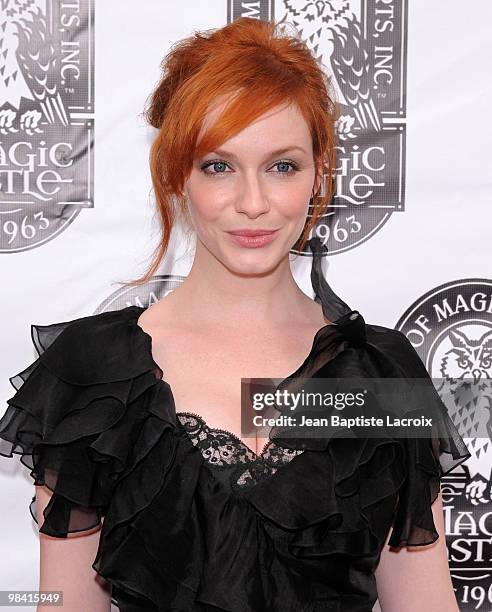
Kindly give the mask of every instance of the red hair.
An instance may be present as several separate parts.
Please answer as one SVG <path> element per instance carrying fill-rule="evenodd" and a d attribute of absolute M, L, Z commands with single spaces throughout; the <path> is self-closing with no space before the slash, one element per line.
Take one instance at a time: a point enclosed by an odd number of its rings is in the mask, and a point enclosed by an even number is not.
<path fill-rule="evenodd" d="M 218 147 L 272 108 L 285 103 L 295 103 L 310 127 L 316 171 L 314 184 L 319 186 L 323 173 L 326 178 L 325 196 L 319 197 L 313 193 L 312 214 L 301 235 L 299 249 L 303 249 L 313 228 L 333 198 L 336 161 L 336 140 L 335 121 L 338 116 L 338 107 L 331 93 L 331 80 L 298 34 L 290 35 L 278 29 L 283 26 L 274 22 L 242 17 L 219 29 L 197 32 L 175 44 L 161 62 L 163 75 L 150 97 L 144 115 L 147 122 L 159 131 L 151 147 L 149 161 L 162 238 L 154 253 L 152 262 L 145 275 L 134 283 L 139 284 L 147 282 L 157 269 L 167 250 L 172 229 L 179 211 L 187 218 L 183 186 L 192 169 L 194 159 Z M 230 97 L 227 107 L 198 143 L 197 139 L 205 116 L 217 98 L 225 95 Z"/>

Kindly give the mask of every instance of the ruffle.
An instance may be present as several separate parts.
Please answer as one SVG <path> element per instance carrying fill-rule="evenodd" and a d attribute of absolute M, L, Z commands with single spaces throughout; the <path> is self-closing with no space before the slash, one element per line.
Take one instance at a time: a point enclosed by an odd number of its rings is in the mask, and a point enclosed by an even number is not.
<path fill-rule="evenodd" d="M 428 545 L 439 539 L 431 508 L 440 490 L 440 480 L 469 458 L 471 454 L 451 418 L 415 348 L 402 332 L 382 326 L 367 324 L 359 312 L 350 309 L 331 289 L 321 273 L 319 258 L 314 259 L 312 281 L 317 295 L 323 296 L 325 315 L 333 317 L 334 312 L 340 315 L 336 328 L 329 326 L 322 328 L 317 336 L 310 356 L 294 374 L 283 381 L 277 388 L 287 388 L 297 378 L 387 378 L 415 380 L 415 393 L 410 392 L 406 397 L 408 404 L 399 408 L 400 416 L 432 415 L 434 423 L 430 437 L 393 437 L 391 430 L 385 429 L 384 439 L 335 437 L 293 439 L 283 436 L 281 429 L 273 428 L 269 436 L 282 446 L 326 452 L 333 471 L 331 484 L 324 491 L 326 495 L 309 495 L 309 489 L 289 499 L 286 506 L 274 496 L 270 501 L 266 490 L 272 483 L 264 483 L 265 492 L 260 485 L 252 492 L 253 503 L 279 525 L 285 525 L 289 517 L 298 517 L 297 510 L 288 505 L 302 503 L 307 512 L 302 525 L 317 522 L 325 527 L 339 520 L 341 532 L 355 534 L 363 526 L 360 538 L 369 544 L 364 547 L 364 553 L 371 554 L 377 544 L 367 509 L 379 500 L 397 498 L 388 545 L 395 547 Z M 345 536 L 338 536 L 330 527 L 324 550 L 351 554 L 353 534 L 342 544 Z M 352 497 L 359 511 L 352 511 L 357 517 L 347 529 L 349 510 L 339 511 L 341 498 Z M 277 477 L 289 479 L 293 469 Z M 320 538 L 312 537 L 313 547 L 321 542 Z M 323 474 L 330 473 L 326 464 L 322 469 Z M 317 248 L 322 251 L 324 246 L 317 240 Z M 310 485 L 313 471 L 307 471 Z M 383 523 L 381 516 L 376 522 Z"/>
<path fill-rule="evenodd" d="M 440 490 L 440 482 L 442 477 L 448 474 L 472 456 L 450 416 L 446 406 L 440 397 L 423 363 L 414 347 L 403 333 L 393 330 L 397 352 L 392 358 L 392 348 L 388 354 L 396 368 L 395 377 L 415 379 L 414 393 L 409 396 L 408 412 L 415 414 L 432 414 L 433 424 L 431 437 L 423 438 L 405 438 L 398 441 L 403 444 L 405 453 L 404 458 L 406 470 L 405 480 L 398 491 L 399 497 L 391 534 L 388 544 L 395 547 L 427 545 L 437 540 L 439 535 L 436 529 L 431 508 Z M 418 403 L 425 402 L 425 406 Z"/>
<path fill-rule="evenodd" d="M 275 475 L 283 490 L 289 490 L 289 483 L 295 482 L 295 495 L 280 496 L 273 479 L 259 484 L 248 493 L 248 500 L 265 516 L 280 528 L 296 532 L 288 546 L 293 555 L 307 557 L 340 554 L 374 555 L 388 536 L 388 524 L 392 527 L 388 544 L 393 547 L 428 545 L 438 539 L 431 507 L 440 491 L 440 479 L 468 459 L 471 455 L 434 386 L 418 354 L 404 334 L 380 326 L 364 324 L 364 343 L 360 335 L 353 344 L 345 342 L 344 349 L 325 363 L 314 355 L 319 368 L 314 373 L 307 365 L 301 376 L 364 378 L 418 379 L 418 393 L 408 393 L 408 404 L 400 412 L 400 416 L 432 414 L 434 422 L 431 437 L 394 437 L 388 427 L 381 438 L 360 438 L 358 434 L 316 438 L 290 438 L 285 436 L 285 429 L 274 428 L 270 435 L 274 441 L 290 448 L 303 448 L 312 452 L 301 454 L 293 467 Z M 337 341 L 326 331 L 325 342 L 319 341 L 324 347 Z M 384 511 L 392 508 L 391 520 L 384 522 Z M 386 524 L 386 532 L 380 530 Z"/>
<path fill-rule="evenodd" d="M 152 492 L 155 481 L 150 472 L 160 470 L 151 460 L 152 452 L 165 432 L 176 425 L 171 393 L 166 382 L 158 385 L 154 365 L 146 350 L 147 342 L 132 329 L 128 311 L 122 310 L 44 326 L 31 325 L 32 340 L 39 357 L 24 370 L 9 380 L 18 392 L 7 401 L 9 407 L 0 421 L 0 454 L 9 457 L 19 453 L 21 462 L 29 468 L 35 485 L 46 485 L 53 493 L 45 510 L 40 532 L 55 537 L 66 537 L 68 533 L 86 531 L 101 525 L 101 518 L 106 512 L 112 499 L 116 483 L 131 476 L 134 484 L 144 472 L 144 487 L 136 505 L 142 505 Z M 37 523 L 36 500 L 34 495 L 29 510 Z M 162 469 L 170 458 L 161 445 Z"/>

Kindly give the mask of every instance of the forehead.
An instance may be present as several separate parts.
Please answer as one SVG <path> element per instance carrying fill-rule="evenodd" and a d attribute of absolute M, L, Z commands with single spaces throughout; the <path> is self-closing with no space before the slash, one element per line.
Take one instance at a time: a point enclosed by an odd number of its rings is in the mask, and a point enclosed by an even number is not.
<path fill-rule="evenodd" d="M 245 146 L 252 148 L 282 149 L 295 144 L 308 149 L 311 143 L 311 136 L 309 127 L 297 105 L 287 102 L 270 109 L 255 119 L 239 132 L 223 143 L 224 147 L 230 150 L 237 147 Z M 226 108 L 229 98 L 223 98 L 216 101 L 213 106 L 207 112 L 204 117 L 199 134 L 198 140 L 219 118 Z"/>

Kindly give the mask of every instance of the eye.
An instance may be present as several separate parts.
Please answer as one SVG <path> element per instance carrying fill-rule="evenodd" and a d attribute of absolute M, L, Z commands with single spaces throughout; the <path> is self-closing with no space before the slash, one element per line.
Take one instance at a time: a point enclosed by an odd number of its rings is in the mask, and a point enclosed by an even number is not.
<path fill-rule="evenodd" d="M 287 167 L 287 169 L 290 165 L 291 170 L 289 171 L 283 172 L 285 171 L 278 172 L 277 170 L 276 174 L 280 174 L 287 175 L 295 174 L 298 170 L 299 169 L 296 163 L 291 161 L 290 161 L 283 160 L 276 163 L 275 166 L 280 166 Z"/>
<path fill-rule="evenodd" d="M 220 167 L 224 168 L 222 167 L 228 166 L 228 164 L 222 160 L 214 160 L 207 162 L 201 166 L 201 170 L 206 174 L 210 175 L 219 174 L 223 174 L 225 173 L 221 171 Z M 217 172 L 212 172 L 207 168 L 212 167 L 214 167 L 216 171 L 217 170 L 219 166 L 219 171 Z"/>
<path fill-rule="evenodd" d="M 218 160 L 212 160 L 201 165 L 200 169 L 205 174 L 212 176 L 214 175 L 227 174 L 224 170 L 230 166 L 225 161 L 217 159 Z M 273 167 L 281 167 L 288 170 L 286 171 L 282 170 L 273 172 L 274 174 L 281 175 L 285 175 L 289 176 L 295 174 L 299 169 L 298 165 L 294 162 L 285 160 L 282 160 L 275 163 Z M 214 168 L 215 171 L 211 171 L 210 168 Z"/>
<path fill-rule="evenodd" d="M 467 368 L 471 365 L 469 361 L 466 357 L 460 357 L 457 362 L 457 365 L 462 368 Z"/>

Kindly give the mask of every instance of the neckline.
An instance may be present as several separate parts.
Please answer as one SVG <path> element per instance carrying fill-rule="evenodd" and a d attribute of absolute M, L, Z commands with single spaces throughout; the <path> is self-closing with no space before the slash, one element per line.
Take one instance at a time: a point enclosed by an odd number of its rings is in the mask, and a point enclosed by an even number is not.
<path fill-rule="evenodd" d="M 137 327 L 137 332 L 142 334 L 147 343 L 148 355 L 152 363 L 154 368 L 160 375 L 159 382 L 166 385 L 170 394 L 173 405 L 175 407 L 175 401 L 172 386 L 165 380 L 165 371 L 155 362 L 153 348 L 154 343 L 152 337 L 139 323 L 140 316 L 149 307 L 136 305 L 128 307 L 134 310 L 137 316 L 132 319 L 132 323 Z M 267 441 L 259 453 L 255 451 L 239 437 L 229 430 L 219 427 L 211 427 L 202 416 L 194 412 L 186 410 L 180 411 L 174 410 L 174 415 L 178 418 L 180 414 L 194 417 L 199 419 L 208 430 L 212 432 L 223 432 L 237 440 L 254 458 L 254 462 L 263 460 L 264 454 L 270 445 L 274 444 L 278 446 L 271 438 Z M 300 371 L 304 368 L 314 353 L 320 337 L 329 329 L 333 328 L 336 329 L 342 327 L 345 322 L 355 320 L 356 317 L 348 317 L 344 315 L 337 320 L 327 324 L 318 329 L 313 338 L 309 352 L 294 372 L 283 378 L 277 387 L 279 387 L 287 381 L 296 377 Z M 184 433 L 192 444 L 191 439 L 183 428 Z M 357 313 L 357 311 L 350 311 L 353 313 Z M 274 428 L 272 426 L 270 433 Z"/>
<path fill-rule="evenodd" d="M 321 269 L 321 258 L 328 250 L 319 237 L 314 236 L 308 241 L 313 255 L 312 259 L 311 280 L 315 295 L 314 300 L 321 304 L 324 316 L 331 321 L 318 329 L 313 337 L 310 350 L 296 370 L 282 380 L 277 387 L 282 386 L 285 382 L 294 378 L 301 372 L 311 358 L 315 351 L 320 338 L 333 328 L 336 332 L 340 330 L 345 331 L 349 326 L 362 318 L 359 312 L 350 308 L 331 288 L 324 276 Z M 136 316 L 133 320 L 138 332 L 146 339 L 148 354 L 155 370 L 160 373 L 160 382 L 167 385 L 174 406 L 174 394 L 171 386 L 165 379 L 165 373 L 154 359 L 153 344 L 153 338 L 139 323 L 140 316 L 149 306 L 136 306 L 130 306 Z M 254 457 L 254 461 L 262 461 L 265 451 L 275 442 L 270 437 L 259 453 L 255 452 L 237 435 L 223 428 L 211 427 L 202 416 L 192 411 L 174 411 L 179 422 L 179 415 L 190 415 L 199 419 L 209 431 L 226 433 L 236 440 Z M 183 427 L 183 431 L 191 443 L 193 442 Z M 274 428 L 270 429 L 269 435 Z M 336 359 L 336 354 L 332 359 Z"/>

